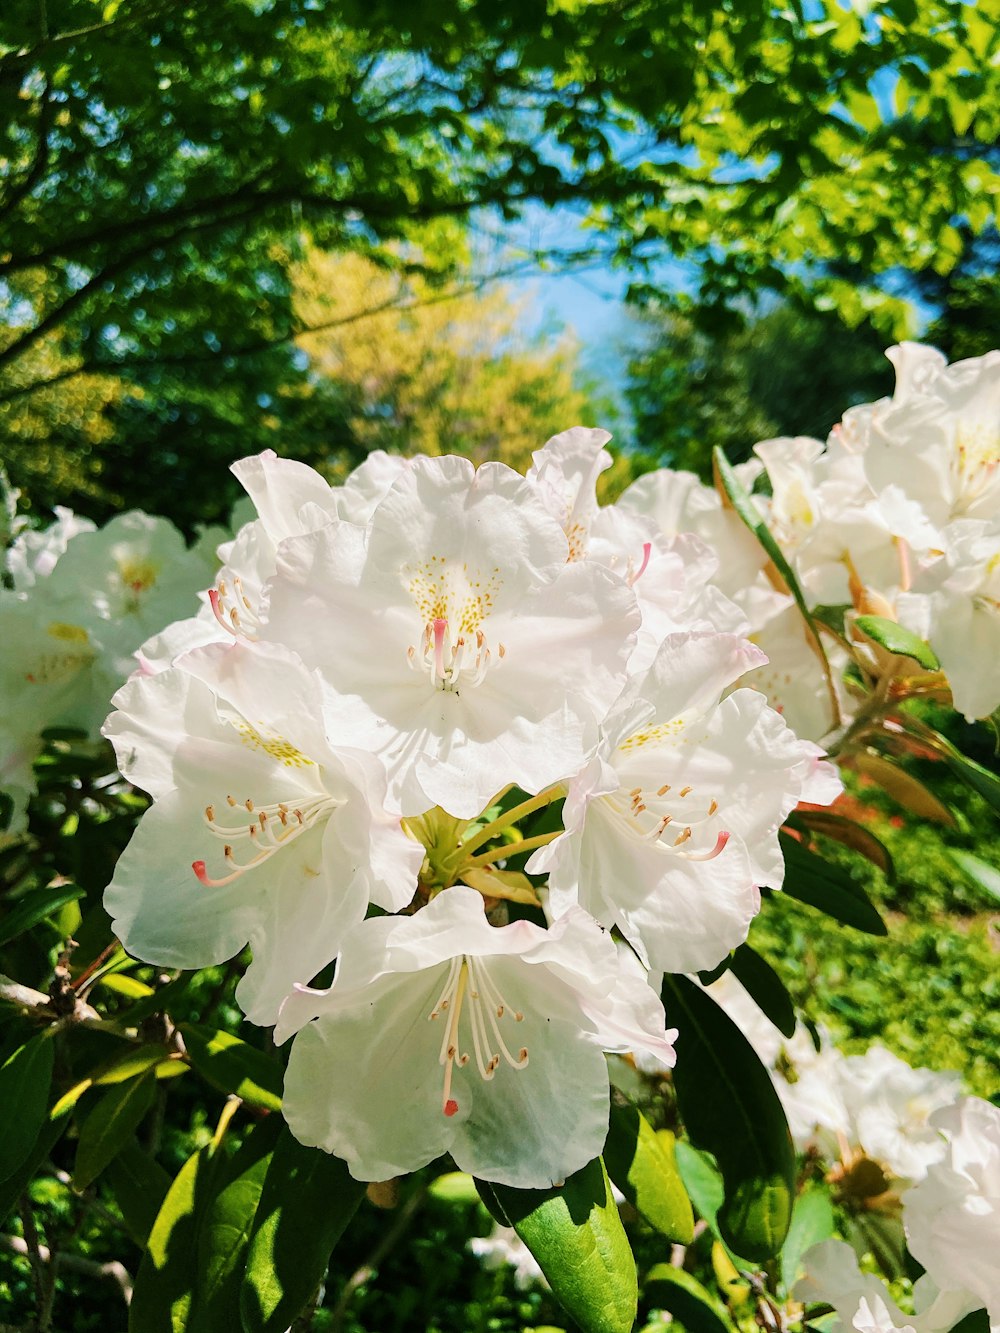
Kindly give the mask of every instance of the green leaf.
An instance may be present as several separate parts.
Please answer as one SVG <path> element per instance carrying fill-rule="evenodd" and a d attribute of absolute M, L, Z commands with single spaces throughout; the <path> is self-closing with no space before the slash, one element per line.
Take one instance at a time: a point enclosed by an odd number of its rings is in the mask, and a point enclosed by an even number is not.
<path fill-rule="evenodd" d="M 720 447 L 713 448 L 713 468 L 717 484 L 738 516 L 753 534 L 768 556 L 777 573 L 793 597 L 803 618 L 807 634 L 823 668 L 829 692 L 832 724 L 840 720 L 840 710 L 826 653 L 798 581 L 779 546 Z"/>
<path fill-rule="evenodd" d="M 193 1277 L 197 1261 L 197 1241 L 200 1218 L 210 1198 L 217 1160 L 211 1153 L 211 1145 L 206 1145 L 187 1160 L 170 1187 L 150 1232 L 148 1243 L 139 1268 L 129 1312 L 129 1333 L 186 1333 L 192 1300 Z"/>
<path fill-rule="evenodd" d="M 192 1065 L 211 1085 L 224 1092 L 236 1094 L 245 1101 L 271 1111 L 280 1111 L 283 1074 L 278 1062 L 230 1033 L 184 1022 L 180 1027 Z"/>
<path fill-rule="evenodd" d="M 866 894 L 847 871 L 810 851 L 798 840 L 781 831 L 779 839 L 785 861 L 783 892 L 788 896 L 814 907 L 840 922 L 872 935 L 883 936 L 888 933 L 886 925 Z"/>
<path fill-rule="evenodd" d="M 996 868 L 981 860 L 973 854 L 961 849 L 948 849 L 948 855 L 970 878 L 994 897 L 1000 900 L 1000 872 Z"/>
<path fill-rule="evenodd" d="M 124 1054 L 116 1058 L 93 1075 L 92 1084 L 101 1086 L 117 1084 L 129 1080 L 169 1059 L 171 1052 L 169 1047 L 161 1042 L 127 1050 Z"/>
<path fill-rule="evenodd" d="M 155 1072 L 149 1067 L 141 1076 L 113 1086 L 92 1108 L 81 1128 L 73 1174 L 74 1189 L 82 1190 L 94 1180 L 130 1140 L 151 1106 L 156 1094 Z"/>
<path fill-rule="evenodd" d="M 874 779 L 885 792 L 902 807 L 919 816 L 946 825 L 955 825 L 955 816 L 944 803 L 920 781 L 911 774 L 882 756 L 871 751 L 864 751 L 850 757 L 851 766 L 863 775 Z"/>
<path fill-rule="evenodd" d="M 561 1187 L 544 1190 L 519 1190 L 493 1183 L 476 1181 L 481 1197 L 495 1219 L 514 1228 L 534 1256 L 559 1301 L 585 1333 L 630 1333 L 637 1313 L 638 1291 L 635 1264 L 602 1161 L 597 1159 L 569 1177 Z"/>
<path fill-rule="evenodd" d="M 693 1216 L 691 1204 L 680 1177 L 672 1149 L 652 1127 L 635 1106 L 611 1106 L 609 1131 L 603 1155 L 608 1175 L 634 1207 L 662 1234 L 676 1243 L 689 1244 L 693 1237 Z"/>
<path fill-rule="evenodd" d="M 932 671 L 940 670 L 940 662 L 928 643 L 891 619 L 875 615 L 861 615 L 854 620 L 853 624 L 869 638 L 893 654 L 910 658 L 926 669 Z"/>
<path fill-rule="evenodd" d="M 896 880 L 895 868 L 890 852 L 883 842 L 862 825 L 851 819 L 823 810 L 796 810 L 787 820 L 789 825 L 801 831 L 813 832 L 830 838 L 862 855 L 883 872 L 891 884 Z"/>
<path fill-rule="evenodd" d="M 53 1044 L 50 1033 L 42 1031 L 15 1051 L 0 1068 L 0 1106 L 7 1108 L 3 1133 L 0 1137 L 0 1180 L 4 1180 L 15 1173 L 29 1155 L 45 1122 L 53 1069 Z"/>
<path fill-rule="evenodd" d="M 216 1333 L 223 1329 L 236 1329 L 239 1324 L 240 1295 L 250 1238 L 265 1179 L 283 1124 L 281 1117 L 269 1115 L 252 1129 L 226 1169 L 226 1183 L 210 1203 L 199 1231 L 194 1313 L 187 1326 L 187 1333 Z"/>
<path fill-rule="evenodd" d="M 994 773 L 963 754 L 945 741 L 944 759 L 953 772 L 969 787 L 980 795 L 996 812 L 1000 814 L 1000 779 Z"/>
<path fill-rule="evenodd" d="M 803 1256 L 810 1247 L 834 1235 L 837 1223 L 828 1191 L 820 1186 L 809 1186 L 796 1200 L 788 1233 L 780 1256 L 781 1278 L 785 1291 L 789 1292 L 794 1284 L 804 1273 L 801 1262 Z"/>
<path fill-rule="evenodd" d="M 86 890 L 76 885 L 68 885 L 57 889 L 32 891 L 19 900 L 13 908 L 6 912 L 0 926 L 0 946 L 24 933 L 49 916 L 58 911 L 67 904 L 86 896 Z"/>
<path fill-rule="evenodd" d="M 731 957 L 729 969 L 746 990 L 761 1010 L 785 1037 L 792 1038 L 796 1027 L 796 1018 L 793 1003 L 784 984 L 776 971 L 765 959 L 745 942 L 735 950 Z"/>
<path fill-rule="evenodd" d="M 171 1183 L 168 1173 L 133 1139 L 123 1146 L 108 1165 L 105 1174 L 105 1179 L 118 1205 L 129 1234 L 140 1247 L 144 1247 Z"/>
<path fill-rule="evenodd" d="M 250 1241 L 240 1307 L 243 1329 L 248 1333 L 284 1333 L 312 1296 L 325 1275 L 331 1253 L 362 1199 L 366 1186 L 351 1177 L 344 1162 L 316 1148 L 303 1146 L 283 1127 L 265 1178 Z"/>
<path fill-rule="evenodd" d="M 726 1197 L 717 1215 L 722 1239 L 737 1253 L 758 1263 L 778 1254 L 790 1224 L 795 1175 L 794 1151 L 784 1112 L 769 1075 L 737 1026 L 704 990 L 683 976 L 666 976 L 663 983 L 663 998 L 668 1017 L 679 1026 L 678 1059 L 673 1075 L 678 1104 L 687 1133 L 694 1145 L 714 1154 L 722 1175 Z"/>
<path fill-rule="evenodd" d="M 644 1301 L 648 1306 L 668 1311 L 689 1333 L 733 1333 L 734 1326 L 728 1318 L 725 1308 L 692 1274 L 669 1264 L 660 1263 L 650 1269 L 644 1287 Z"/>
<path fill-rule="evenodd" d="M 0 1183 L 0 1226 L 4 1223 L 35 1175 L 38 1169 L 69 1125 L 72 1118 L 68 1107 L 62 1114 L 48 1117 L 44 1120 L 34 1144 L 18 1169 Z"/>

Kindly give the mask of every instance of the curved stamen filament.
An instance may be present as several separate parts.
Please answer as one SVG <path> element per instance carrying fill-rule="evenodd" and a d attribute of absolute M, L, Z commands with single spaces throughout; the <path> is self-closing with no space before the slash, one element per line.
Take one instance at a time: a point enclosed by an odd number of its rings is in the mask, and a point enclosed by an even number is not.
<path fill-rule="evenodd" d="M 475 649 L 472 645 L 472 631 L 461 632 L 453 642 L 449 630 L 449 622 L 446 618 L 436 617 L 425 625 L 420 648 L 412 645 L 407 649 L 407 660 L 412 669 L 428 673 L 436 689 L 455 691 L 460 683 L 464 686 L 479 685 L 494 658 L 481 629 L 474 630 Z M 497 644 L 497 657 L 501 659 L 506 655 L 505 645 Z"/>
<path fill-rule="evenodd" d="M 622 789 L 603 798 L 633 836 L 646 842 L 659 842 L 686 859 L 700 861 L 713 859 L 722 852 L 730 836 L 728 832 L 719 832 L 712 849 L 680 851 L 693 836 L 696 829 L 714 817 L 719 811 L 719 803 L 713 798 L 705 805 L 699 800 L 693 786 L 685 785 L 675 791 L 671 783 L 665 783 L 653 790 L 638 785 L 627 791 Z"/>
<path fill-rule="evenodd" d="M 304 801 L 293 807 L 283 801 L 258 808 L 250 797 L 240 805 L 232 796 L 227 796 L 227 805 L 233 809 L 244 810 L 251 818 L 240 823 L 222 824 L 216 818 L 215 806 L 210 805 L 205 808 L 205 823 L 210 832 L 224 841 L 224 858 L 229 872 L 218 878 L 209 877 L 204 859 L 192 861 L 192 869 L 201 883 L 208 887 L 223 887 L 233 882 L 247 871 L 266 862 L 281 848 L 294 841 L 333 809 L 345 804 L 344 800 L 323 794 Z M 239 862 L 234 855 L 234 844 L 249 843 L 252 854 L 249 860 Z"/>
<path fill-rule="evenodd" d="M 447 1020 L 439 1051 L 439 1063 L 444 1066 L 442 1097 L 442 1113 L 450 1117 L 457 1113 L 459 1103 L 452 1095 L 453 1073 L 456 1065 L 461 1068 L 470 1062 L 470 1054 L 461 1050 L 460 1021 L 464 1003 L 468 1001 L 469 1026 L 476 1065 L 482 1078 L 487 1081 L 492 1080 L 503 1058 L 513 1069 L 523 1069 L 528 1063 L 528 1049 L 522 1045 L 515 1056 L 508 1047 L 498 1025 L 505 1016 L 517 1023 L 523 1021 L 524 1015 L 507 1004 L 489 975 L 484 960 L 461 955 L 452 960 L 444 987 L 428 1018 L 433 1021 L 447 1013 Z"/>
<path fill-rule="evenodd" d="M 240 576 L 232 576 L 232 596 L 225 579 L 220 579 L 217 586 L 207 592 L 214 615 L 222 628 L 235 637 L 256 640 L 257 636 L 253 631 L 259 629 L 260 621 L 256 609 L 245 593 Z"/>

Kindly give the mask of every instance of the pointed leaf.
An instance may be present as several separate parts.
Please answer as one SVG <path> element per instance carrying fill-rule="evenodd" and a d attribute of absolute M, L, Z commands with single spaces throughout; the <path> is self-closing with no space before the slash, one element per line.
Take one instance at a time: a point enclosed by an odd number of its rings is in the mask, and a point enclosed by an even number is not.
<path fill-rule="evenodd" d="M 1000 777 L 949 745 L 944 753 L 945 761 L 955 774 L 968 786 L 979 794 L 996 812 L 1000 813 Z"/>
<path fill-rule="evenodd" d="M 134 1139 L 128 1141 L 109 1164 L 105 1173 L 105 1179 L 118 1205 L 129 1234 L 138 1245 L 144 1247 L 171 1183 L 169 1175 Z"/>
<path fill-rule="evenodd" d="M 735 1252 L 757 1262 L 776 1256 L 788 1231 L 794 1192 L 795 1164 L 793 1147 L 784 1112 L 769 1075 L 737 1026 L 704 990 L 683 976 L 668 976 L 664 979 L 663 998 L 667 1012 L 679 1026 L 678 1059 L 673 1076 L 680 1112 L 691 1142 L 714 1155 L 723 1177 L 725 1199 L 717 1215 L 720 1235 Z"/>
<path fill-rule="evenodd" d="M 189 1023 L 182 1023 L 180 1027 L 192 1065 L 211 1085 L 222 1091 L 235 1094 L 245 1101 L 271 1111 L 280 1111 L 283 1080 L 282 1068 L 277 1060 L 227 1032 Z"/>
<path fill-rule="evenodd" d="M 0 1136 L 0 1181 L 13 1175 L 29 1155 L 45 1122 L 53 1068 L 53 1043 L 48 1032 L 42 1031 L 15 1051 L 0 1068 L 0 1106 L 7 1108 L 3 1132 Z"/>
<path fill-rule="evenodd" d="M 635 1263 L 610 1188 L 607 1174 L 599 1158 L 568 1178 L 562 1187 L 538 1191 L 518 1190 L 498 1184 L 476 1181 L 481 1197 L 496 1220 L 513 1227 L 535 1257 L 558 1300 L 585 1333 L 630 1333 L 636 1316 L 638 1296 Z"/>
<path fill-rule="evenodd" d="M 189 1320 L 187 1333 L 216 1333 L 222 1329 L 236 1329 L 239 1324 L 240 1295 L 250 1238 L 266 1175 L 271 1164 L 273 1151 L 284 1124 L 279 1116 L 269 1115 L 252 1129 L 226 1169 L 226 1183 L 210 1203 L 199 1231 L 194 1317 Z"/>
<path fill-rule="evenodd" d="M 11 909 L 5 912 L 0 928 L 0 946 L 24 933 L 49 916 L 58 911 L 67 904 L 85 896 L 86 892 L 81 886 L 67 885 L 57 889 L 32 891 L 17 901 Z"/>
<path fill-rule="evenodd" d="M 858 772 L 875 780 L 888 795 L 905 809 L 923 818 L 947 825 L 955 825 L 955 819 L 948 807 L 921 782 L 909 773 L 880 755 L 868 751 L 851 756 L 851 765 Z"/>
<path fill-rule="evenodd" d="M 130 1140 L 151 1106 L 156 1094 L 156 1081 L 153 1069 L 149 1068 L 139 1077 L 113 1086 L 92 1108 L 81 1128 L 73 1174 L 74 1189 L 82 1190 L 94 1180 Z"/>
<path fill-rule="evenodd" d="M 0 1226 L 4 1223 L 38 1170 L 70 1123 L 72 1117 L 68 1110 L 60 1115 L 50 1114 L 43 1122 L 34 1144 L 21 1164 L 13 1173 L 0 1183 Z"/>
<path fill-rule="evenodd" d="M 171 1053 L 166 1044 L 156 1043 L 128 1050 L 103 1067 L 103 1069 L 92 1077 L 92 1084 L 101 1086 L 117 1084 L 129 1080 L 168 1059 Z"/>
<path fill-rule="evenodd" d="M 284 1333 L 311 1298 L 325 1274 L 333 1248 L 356 1211 L 366 1187 L 351 1177 L 344 1162 L 320 1150 L 300 1145 L 284 1127 L 278 1140 L 264 1182 L 250 1240 L 240 1307 L 243 1329 L 248 1333 Z"/>
<path fill-rule="evenodd" d="M 197 1260 L 197 1241 L 200 1218 L 210 1198 L 217 1161 L 211 1154 L 211 1145 L 206 1145 L 188 1159 L 171 1185 L 150 1232 L 148 1244 L 139 1268 L 129 1312 L 129 1333 L 186 1333 L 192 1300 L 193 1277 Z"/>
<path fill-rule="evenodd" d="M 855 618 L 853 624 L 869 638 L 891 653 L 912 659 L 927 670 L 934 671 L 940 670 L 939 660 L 928 643 L 891 619 L 875 615 L 863 615 Z"/>
<path fill-rule="evenodd" d="M 872 935 L 883 936 L 888 933 L 885 923 L 863 890 L 847 871 L 810 851 L 799 840 L 781 831 L 779 838 L 785 861 L 784 894 L 816 908 L 840 922 Z"/>
<path fill-rule="evenodd" d="M 668 1311 L 688 1333 L 734 1333 L 734 1326 L 729 1319 L 724 1306 L 689 1272 L 662 1262 L 650 1269 L 644 1287 L 644 1302 L 650 1307 Z"/>
<path fill-rule="evenodd" d="M 793 1003 L 783 982 L 772 966 L 759 954 L 747 944 L 742 944 L 733 952 L 729 969 L 765 1015 L 785 1037 L 792 1038 L 797 1024 Z"/>
<path fill-rule="evenodd" d="M 693 1216 L 691 1203 L 683 1186 L 674 1157 L 672 1141 L 656 1133 L 636 1106 L 611 1106 L 609 1131 L 603 1155 L 608 1174 L 632 1205 L 662 1234 L 676 1243 L 689 1244 L 693 1237 Z"/>
<path fill-rule="evenodd" d="M 883 842 L 862 825 L 851 819 L 822 810 L 803 809 L 799 808 L 787 819 L 788 825 L 800 831 L 816 833 L 830 838 L 859 853 L 883 871 L 890 883 L 894 883 L 896 878 L 895 868 L 890 852 Z"/>

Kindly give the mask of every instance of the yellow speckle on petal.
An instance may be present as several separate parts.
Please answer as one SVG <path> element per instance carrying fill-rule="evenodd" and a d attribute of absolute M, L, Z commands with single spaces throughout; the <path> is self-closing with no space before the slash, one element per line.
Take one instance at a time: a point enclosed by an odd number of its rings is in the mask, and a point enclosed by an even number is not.
<path fill-rule="evenodd" d="M 52 622 L 47 627 L 46 632 L 52 637 L 63 642 L 74 643 L 88 642 L 88 633 L 86 629 L 78 625 L 62 622 Z"/>
<path fill-rule="evenodd" d="M 313 766 L 313 762 L 286 739 L 277 735 L 264 735 L 250 723 L 242 719 L 233 721 L 233 725 L 239 734 L 244 744 L 255 750 L 262 750 L 287 767 L 300 767 Z"/>
<path fill-rule="evenodd" d="M 436 620 L 446 620 L 453 634 L 474 634 L 493 610 L 496 596 L 503 584 L 498 566 L 489 571 L 449 562 L 446 557 L 433 555 L 418 565 L 407 569 L 409 592 L 424 624 L 430 624 Z"/>

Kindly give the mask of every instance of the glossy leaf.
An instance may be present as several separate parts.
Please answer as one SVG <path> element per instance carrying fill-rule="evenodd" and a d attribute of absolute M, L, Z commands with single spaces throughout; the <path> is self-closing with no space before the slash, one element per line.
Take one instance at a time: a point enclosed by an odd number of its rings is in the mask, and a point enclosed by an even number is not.
<path fill-rule="evenodd" d="M 170 1187 L 150 1232 L 147 1246 L 138 1271 L 129 1312 L 129 1333 L 186 1333 L 192 1303 L 193 1277 L 198 1257 L 197 1240 L 199 1221 L 210 1196 L 216 1163 L 208 1144 L 191 1156 L 183 1166 Z"/>
<path fill-rule="evenodd" d="M 814 907 L 840 922 L 872 935 L 883 936 L 888 933 L 886 925 L 866 894 L 847 871 L 810 851 L 799 841 L 786 833 L 778 833 L 785 862 L 783 892 L 790 897 Z"/>
<path fill-rule="evenodd" d="M 3 1132 L 0 1136 L 0 1181 L 13 1175 L 29 1155 L 45 1122 L 53 1069 L 53 1042 L 49 1033 L 42 1031 L 15 1051 L 0 1068 L 0 1104 L 7 1109 Z"/>
<path fill-rule="evenodd" d="M 85 890 L 77 885 L 68 885 L 54 890 L 38 890 L 28 893 L 5 912 L 0 927 L 0 945 L 5 944 L 32 928 L 47 917 L 58 911 L 67 904 L 85 896 Z"/>
<path fill-rule="evenodd" d="M 873 778 L 885 792 L 902 807 L 919 816 L 946 825 L 955 825 L 955 816 L 942 801 L 921 782 L 911 774 L 880 755 L 868 751 L 851 756 L 851 766 L 862 775 Z"/>
<path fill-rule="evenodd" d="M 648 1273 L 643 1291 L 644 1301 L 649 1307 L 668 1311 L 688 1333 L 733 1333 L 734 1328 L 723 1305 L 691 1273 L 669 1264 L 661 1263 L 654 1266 Z"/>
<path fill-rule="evenodd" d="M 92 1083 L 99 1086 L 118 1084 L 133 1078 L 149 1069 L 154 1068 L 169 1058 L 171 1053 L 169 1048 L 163 1042 L 129 1049 L 93 1076 Z"/>
<path fill-rule="evenodd" d="M 927 670 L 936 671 L 940 669 L 939 660 L 928 643 L 891 619 L 875 615 L 857 616 L 853 623 L 859 630 L 876 643 L 895 655 L 909 657 Z"/>
<path fill-rule="evenodd" d="M 883 842 L 868 829 L 854 820 L 823 810 L 806 810 L 798 809 L 788 819 L 789 826 L 828 837 L 862 855 L 883 872 L 891 884 L 896 880 L 895 868 L 890 852 Z"/>
<path fill-rule="evenodd" d="M 240 1297 L 250 1238 L 265 1179 L 283 1124 L 280 1116 L 268 1116 L 252 1129 L 226 1169 L 226 1182 L 208 1206 L 198 1235 L 198 1256 L 193 1317 L 189 1321 L 187 1333 L 217 1333 L 220 1329 L 238 1329 Z"/>
<path fill-rule="evenodd" d="M 499 1184 L 476 1181 L 482 1199 L 496 1220 L 513 1227 L 532 1253 L 552 1287 L 553 1293 L 585 1333 L 630 1333 L 637 1312 L 638 1290 L 634 1260 L 613 1198 L 604 1165 L 599 1158 L 569 1177 L 561 1187 L 538 1191 L 513 1189 Z"/>
<path fill-rule="evenodd" d="M 765 959 L 748 945 L 744 943 L 732 953 L 729 969 L 765 1015 L 785 1037 L 792 1038 L 796 1027 L 796 1018 L 793 1003 L 783 982 L 778 974 Z"/>
<path fill-rule="evenodd" d="M 1000 813 L 1000 777 L 946 743 L 946 747 L 943 752 L 946 763 L 957 776 L 988 803 L 994 811 Z"/>
<path fill-rule="evenodd" d="M 974 881 L 995 898 L 1000 899 L 1000 871 L 969 852 L 961 849 L 949 849 L 948 853 L 953 861 Z"/>
<path fill-rule="evenodd" d="M 211 1085 L 222 1091 L 235 1094 L 252 1104 L 271 1111 L 280 1111 L 283 1080 L 282 1068 L 277 1060 L 227 1032 L 184 1022 L 180 1027 L 192 1065 Z"/>
<path fill-rule="evenodd" d="M 646 1220 L 671 1241 L 687 1245 L 693 1237 L 693 1216 L 691 1204 L 678 1171 L 673 1151 L 673 1143 L 657 1133 L 635 1106 L 611 1106 L 609 1131 L 603 1155 L 608 1175 L 629 1201 Z"/>
<path fill-rule="evenodd" d="M 245 1333 L 284 1333 L 311 1298 L 325 1274 L 333 1248 L 356 1211 L 366 1187 L 351 1177 L 344 1162 L 320 1150 L 301 1145 L 283 1127 L 264 1181 L 248 1249 L 245 1278 L 240 1301 L 240 1315 Z"/>
<path fill-rule="evenodd" d="M 169 1174 L 133 1139 L 125 1144 L 107 1166 L 104 1178 L 118 1205 L 129 1234 L 137 1244 L 144 1247 L 171 1184 Z"/>
<path fill-rule="evenodd" d="M 736 1253 L 758 1262 L 778 1254 L 790 1224 L 796 1161 L 785 1115 L 769 1075 L 739 1028 L 703 989 L 683 976 L 666 976 L 662 993 L 666 1010 L 679 1027 L 678 1060 L 673 1076 L 680 1112 L 692 1144 L 714 1155 L 723 1177 L 725 1197 L 718 1214 L 719 1232 Z"/>
<path fill-rule="evenodd" d="M 74 1188 L 81 1190 L 91 1183 L 130 1140 L 151 1106 L 156 1094 L 155 1072 L 150 1068 L 140 1076 L 111 1087 L 91 1109 L 81 1129 L 73 1173 Z"/>
<path fill-rule="evenodd" d="M 811 1186 L 802 1192 L 796 1200 L 789 1231 L 780 1255 L 781 1280 L 786 1292 L 790 1292 L 794 1284 L 803 1274 L 802 1257 L 810 1247 L 830 1237 L 835 1233 L 836 1225 L 832 1202 L 828 1190 L 819 1186 Z"/>

